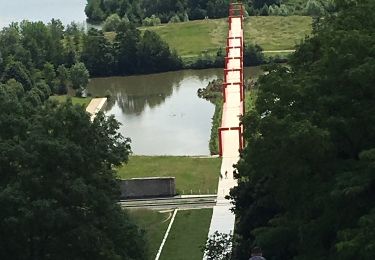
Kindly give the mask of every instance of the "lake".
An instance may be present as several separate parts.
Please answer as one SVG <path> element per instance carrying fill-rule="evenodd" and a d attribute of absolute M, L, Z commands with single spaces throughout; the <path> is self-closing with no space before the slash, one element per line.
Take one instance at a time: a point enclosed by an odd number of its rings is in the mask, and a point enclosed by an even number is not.
<path fill-rule="evenodd" d="M 107 91 L 111 91 L 112 97 L 105 109 L 106 115 L 113 115 L 122 125 L 120 130 L 123 135 L 132 139 L 132 151 L 138 155 L 209 155 L 209 148 L 208 144 L 211 130 L 211 121 L 215 107 L 208 101 L 198 98 L 197 90 L 206 86 L 211 80 L 223 77 L 223 69 L 208 69 L 204 70 L 187 70 L 147 75 L 120 77 L 100 78 L 92 79 L 87 90 L 94 96 L 104 96 Z M 261 71 L 259 67 L 245 68 L 246 77 L 259 75 Z"/>
<path fill-rule="evenodd" d="M 80 23 L 85 23 L 86 17 L 84 10 L 86 4 L 86 0 L 0 0 L 0 28 L 7 26 L 12 22 L 19 22 L 23 20 L 38 21 L 42 21 L 47 24 L 52 18 L 60 19 L 64 25 L 71 23 L 73 21 Z"/>

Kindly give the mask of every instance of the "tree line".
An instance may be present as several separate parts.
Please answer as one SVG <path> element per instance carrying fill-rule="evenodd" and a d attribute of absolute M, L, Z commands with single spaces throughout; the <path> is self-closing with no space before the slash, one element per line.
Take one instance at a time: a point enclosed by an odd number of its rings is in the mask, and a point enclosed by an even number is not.
<path fill-rule="evenodd" d="M 140 25 L 150 26 L 162 23 L 171 23 L 210 18 L 214 19 L 219 18 L 224 18 L 228 16 L 229 0 L 133 0 L 87 0 L 87 4 L 85 10 L 89 22 L 96 23 L 100 23 L 105 21 L 115 14 L 121 19 Z M 243 0 L 245 15 L 279 15 L 283 16 L 290 15 L 322 15 L 327 11 L 332 11 L 334 8 L 334 0 L 312 0 L 296 1 L 292 2 L 287 0 Z"/>
<path fill-rule="evenodd" d="M 291 58 L 288 67 L 273 65 L 268 67 L 266 75 L 261 77 L 256 86 L 258 92 L 254 109 L 246 114 L 243 120 L 245 131 L 244 135 L 247 145 L 237 166 L 239 185 L 231 191 L 237 220 L 233 259 L 248 260 L 250 249 L 254 246 L 262 246 L 266 259 L 358 259 L 369 260 L 374 258 L 375 252 L 375 104 L 375 21 L 373 17 L 375 2 L 371 0 L 337 1 L 338 13 L 315 22 L 313 35 L 298 47 L 296 52 Z"/>
<path fill-rule="evenodd" d="M 112 42 L 99 30 L 91 29 L 86 33 L 84 29 L 73 23 L 65 27 L 59 20 L 53 20 L 49 23 L 23 21 L 19 23 L 14 23 L 0 31 L 0 81 L 5 82 L 12 78 L 20 82 L 27 91 L 38 85 L 42 89 L 49 88 L 52 93 L 65 93 L 68 85 L 80 90 L 87 84 L 89 76 L 101 76 L 124 75 L 139 73 L 148 73 L 175 70 L 182 68 L 182 63 L 176 52 L 170 50 L 169 46 L 156 33 L 148 31 L 142 33 L 131 24 L 126 22 L 121 23 L 116 30 L 116 36 Z"/>

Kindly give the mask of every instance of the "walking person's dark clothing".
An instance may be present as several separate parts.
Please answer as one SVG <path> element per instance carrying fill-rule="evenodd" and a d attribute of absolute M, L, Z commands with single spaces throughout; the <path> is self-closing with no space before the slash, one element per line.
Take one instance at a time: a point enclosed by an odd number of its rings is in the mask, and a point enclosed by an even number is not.
<path fill-rule="evenodd" d="M 260 247 L 254 247 L 251 252 L 251 258 L 250 256 L 249 260 L 267 260 L 263 257 L 262 256 L 262 251 Z"/>
<path fill-rule="evenodd" d="M 265 260 L 265 258 L 261 256 L 253 256 L 248 260 Z"/>

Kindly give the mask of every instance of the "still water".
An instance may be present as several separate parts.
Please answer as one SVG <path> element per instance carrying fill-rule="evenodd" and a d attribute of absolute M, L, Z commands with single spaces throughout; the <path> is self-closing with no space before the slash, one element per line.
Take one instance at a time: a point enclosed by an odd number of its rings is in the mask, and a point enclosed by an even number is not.
<path fill-rule="evenodd" d="M 120 130 L 123 135 L 132 139 L 132 149 L 134 154 L 143 155 L 209 155 L 209 149 L 208 145 L 211 128 L 211 119 L 214 113 L 214 105 L 203 99 L 198 98 L 197 90 L 206 86 L 211 80 L 223 77 L 223 69 L 208 69 L 204 70 L 190 70 L 138 76 L 102 78 L 92 79 L 87 90 L 94 96 L 104 96 L 107 90 L 111 91 L 112 97 L 105 110 L 106 115 L 113 115 L 122 125 Z M 261 72 L 260 68 L 254 67 L 245 69 L 246 78 L 257 76 Z"/>
<path fill-rule="evenodd" d="M 64 25 L 71 23 L 73 21 L 80 23 L 85 23 L 86 17 L 84 10 L 86 4 L 86 0 L 0 0 L 0 28 L 7 26 L 12 22 L 19 22 L 23 20 L 38 21 L 42 21 L 47 24 L 52 18 L 60 19 Z"/>

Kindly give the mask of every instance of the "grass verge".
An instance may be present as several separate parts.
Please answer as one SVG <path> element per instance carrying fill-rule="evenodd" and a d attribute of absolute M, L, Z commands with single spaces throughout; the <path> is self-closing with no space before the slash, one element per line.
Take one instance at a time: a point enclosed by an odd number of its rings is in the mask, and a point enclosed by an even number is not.
<path fill-rule="evenodd" d="M 221 122 L 223 110 L 223 100 L 221 99 L 217 99 L 214 101 L 215 105 L 215 111 L 212 119 L 212 123 L 211 134 L 209 144 L 210 153 L 213 154 L 218 154 L 219 152 L 219 146 L 218 129 L 221 125 Z"/>
<path fill-rule="evenodd" d="M 127 211 L 130 217 L 139 227 L 145 231 L 145 235 L 146 241 L 148 245 L 148 259 L 155 259 L 157 253 L 166 231 L 170 221 L 171 213 L 161 213 L 156 211 L 145 209 L 133 209 Z"/>
<path fill-rule="evenodd" d="M 161 260 L 201 260 L 203 257 L 203 253 L 201 249 L 204 245 L 207 239 L 212 213 L 212 209 L 195 209 L 197 210 L 178 211 L 173 225 L 161 255 Z"/>
<path fill-rule="evenodd" d="M 66 101 L 68 98 L 69 97 L 72 99 L 72 103 L 75 104 L 81 105 L 85 107 L 87 107 L 90 102 L 92 98 L 88 97 L 86 98 L 72 97 L 65 95 L 62 95 L 58 96 L 50 96 L 49 100 L 54 100 L 59 102 L 62 103 L 66 102 Z"/>
<path fill-rule="evenodd" d="M 179 194 L 211 194 L 216 193 L 221 163 L 221 158 L 200 158 L 192 157 L 170 156 L 131 156 L 128 164 L 122 166 L 117 169 L 118 175 L 119 177 L 124 179 L 148 177 L 176 177 L 176 189 Z"/>

